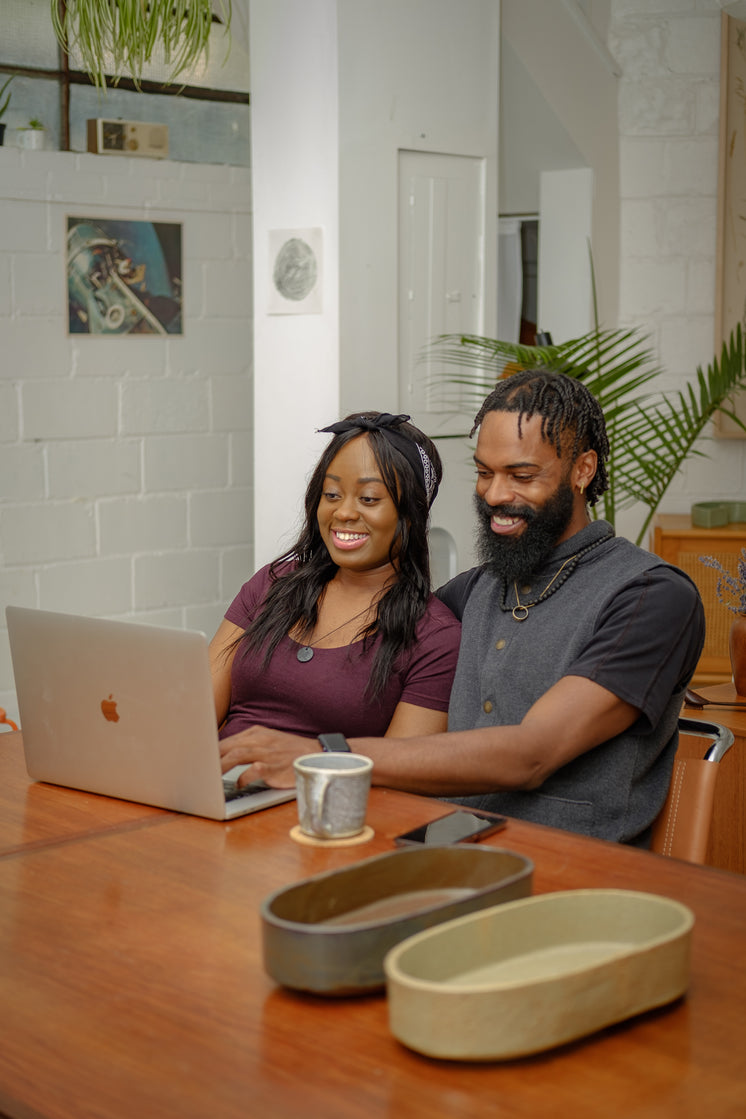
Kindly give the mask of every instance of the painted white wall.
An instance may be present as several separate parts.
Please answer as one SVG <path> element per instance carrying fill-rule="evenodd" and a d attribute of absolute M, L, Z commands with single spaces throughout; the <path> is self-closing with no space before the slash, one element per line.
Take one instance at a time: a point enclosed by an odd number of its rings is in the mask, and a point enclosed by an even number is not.
<path fill-rule="evenodd" d="M 250 173 L 245 169 L 0 147 L 0 705 L 17 714 L 3 607 L 11 603 L 67 612 L 138 619 L 214 632 L 228 600 L 246 577 L 251 557 L 251 450 Z M 185 332 L 182 336 L 96 337 L 67 334 L 65 238 L 67 214 L 182 222 Z"/>
<path fill-rule="evenodd" d="M 615 326 L 618 313 L 619 269 L 619 148 L 617 124 L 619 79 L 604 44 L 611 0 L 585 0 L 581 6 L 570 0 L 502 0 L 503 70 L 501 88 L 501 214 L 537 212 L 541 172 L 587 168 L 593 172 L 592 237 L 600 319 L 603 326 Z M 589 275 L 585 260 L 578 276 L 557 276 L 557 284 L 577 283 Z M 559 322 L 542 325 L 558 339 L 568 336 Z M 578 10 L 587 12 L 587 19 L 578 17 Z"/>
<path fill-rule="evenodd" d="M 495 322 L 497 171 L 499 0 L 339 0 L 340 99 L 340 220 L 342 408 L 346 410 L 363 407 L 397 408 L 398 151 L 405 150 L 481 157 L 486 160 L 487 259 L 486 332 L 493 328 Z"/>
<path fill-rule="evenodd" d="M 251 0 L 249 29 L 251 72 L 254 260 L 254 539 L 256 567 L 271 559 L 292 542 L 298 524 L 307 477 L 324 444 L 314 430 L 337 419 L 339 410 L 339 393 L 337 61 L 336 0 Z M 268 231 L 321 228 L 323 232 L 323 289 L 321 314 L 269 314 L 272 279 Z"/>
<path fill-rule="evenodd" d="M 538 215 L 541 173 L 548 171 L 587 167 L 586 160 L 552 105 L 541 92 L 503 31 L 500 48 L 499 204 L 501 214 Z"/>
<path fill-rule="evenodd" d="M 661 387 L 676 390 L 694 378 L 697 364 L 707 365 L 716 353 L 714 308 L 715 290 L 721 5 L 715 0 L 679 0 L 677 4 L 651 5 L 645 0 L 613 0 L 609 44 L 622 69 L 619 90 L 619 129 L 621 218 L 620 323 L 638 326 L 649 334 L 652 347 L 667 374 Z M 746 440 L 706 438 L 698 446 L 708 457 L 691 456 L 663 499 L 661 512 L 688 513 L 694 501 L 741 498 L 746 491 Z M 634 538 L 642 521 L 641 511 L 633 508 L 621 520 L 620 530 Z"/>
<path fill-rule="evenodd" d="M 591 274 L 588 247 L 592 242 L 594 174 L 590 167 L 568 170 L 543 172 L 540 177 L 537 322 L 538 329 L 551 333 L 554 344 L 564 342 L 588 332 L 594 325 Z"/>
<path fill-rule="evenodd" d="M 340 302 L 341 412 L 364 408 L 398 411 L 398 152 L 404 150 L 478 157 L 485 160 L 485 312 L 482 333 L 494 335 L 496 322 L 497 234 L 497 155 L 499 92 L 499 0 L 339 0 Z M 443 441 L 438 445 L 445 464 L 445 479 L 433 509 L 433 525 L 447 527 L 457 541 L 461 565 L 471 564 L 473 465 L 468 447 L 463 442 Z M 413 414 L 413 420 L 433 434 L 432 417 Z M 471 414 L 461 425 L 470 428 Z"/>
<path fill-rule="evenodd" d="M 682 0 L 652 4 L 647 0 L 591 0 L 583 5 L 609 48 L 620 75 L 616 77 L 570 15 L 570 0 L 503 0 L 500 164 L 501 212 L 534 212 L 538 202 L 541 171 L 588 167 L 594 174 L 592 238 L 602 326 L 636 326 L 649 335 L 651 349 L 666 372 L 659 387 L 676 391 L 694 378 L 697 365 L 710 363 L 716 350 L 714 322 L 719 104 L 720 7 L 738 15 L 739 8 L 718 0 Z M 698 446 L 708 457 L 691 456 L 661 502 L 660 511 L 688 513 L 694 501 L 741 497 L 746 490 L 746 440 L 711 438 L 710 431 Z M 617 529 L 634 540 L 642 526 L 644 510 L 635 508 L 622 513 Z M 540 262 L 543 284 L 567 283 L 559 268 L 548 277 Z M 548 326 L 558 339 L 562 334 L 552 322 Z"/>

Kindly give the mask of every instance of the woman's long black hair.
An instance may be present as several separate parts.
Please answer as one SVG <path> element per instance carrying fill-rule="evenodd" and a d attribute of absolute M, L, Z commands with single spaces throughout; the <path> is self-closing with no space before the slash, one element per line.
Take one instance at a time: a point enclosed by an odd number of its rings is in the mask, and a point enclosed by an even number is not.
<path fill-rule="evenodd" d="M 321 537 L 317 519 L 317 511 L 331 462 L 348 441 L 366 434 L 386 488 L 397 509 L 398 521 L 389 554 L 399 576 L 379 600 L 375 616 L 362 631 L 363 647 L 380 634 L 381 639 L 372 664 L 366 692 L 373 700 L 381 695 L 396 664 L 397 657 L 414 642 L 416 626 L 425 613 L 430 591 L 430 565 L 427 533 L 429 506 L 425 485 L 408 460 L 380 430 L 364 429 L 361 425 L 334 436 L 325 449 L 311 477 L 305 495 L 305 520 L 299 536 L 290 549 L 270 564 L 271 584 L 261 609 L 240 640 L 248 651 L 263 650 L 265 668 L 281 640 L 294 630 L 310 635 L 317 623 L 319 598 L 338 570 Z M 442 477 L 442 463 L 434 443 L 413 425 L 403 421 L 395 430 L 422 447 L 431 462 L 439 483 Z M 378 418 L 379 412 L 352 413 L 346 420 Z M 295 565 L 291 571 L 281 570 L 290 563 Z"/>

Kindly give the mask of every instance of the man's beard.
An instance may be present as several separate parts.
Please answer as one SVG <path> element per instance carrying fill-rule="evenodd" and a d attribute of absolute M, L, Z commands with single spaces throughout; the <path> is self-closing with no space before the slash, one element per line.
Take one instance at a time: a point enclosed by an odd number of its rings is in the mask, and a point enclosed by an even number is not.
<path fill-rule="evenodd" d="M 570 484 L 566 479 L 560 482 L 555 492 L 540 509 L 511 505 L 491 506 L 476 493 L 474 498 L 478 519 L 476 546 L 479 559 L 495 577 L 509 584 L 519 579 L 527 581 L 539 570 L 552 553 L 571 520 L 574 506 L 574 494 Z M 490 521 L 493 515 L 523 518 L 526 526 L 519 536 L 496 534 L 491 530 Z"/>

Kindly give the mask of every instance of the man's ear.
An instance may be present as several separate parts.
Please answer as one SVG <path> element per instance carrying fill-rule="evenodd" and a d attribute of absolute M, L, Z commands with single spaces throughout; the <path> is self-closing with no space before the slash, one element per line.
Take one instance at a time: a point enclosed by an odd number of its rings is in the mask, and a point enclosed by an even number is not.
<path fill-rule="evenodd" d="M 586 492 L 596 473 L 598 461 L 596 450 L 589 450 L 578 455 L 573 465 L 571 481 L 574 490 L 582 494 Z"/>

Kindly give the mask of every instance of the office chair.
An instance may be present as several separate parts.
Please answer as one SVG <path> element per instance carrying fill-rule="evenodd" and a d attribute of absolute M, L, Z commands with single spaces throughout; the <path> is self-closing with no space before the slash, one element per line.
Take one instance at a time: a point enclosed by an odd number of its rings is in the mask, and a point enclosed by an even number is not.
<path fill-rule="evenodd" d="M 711 741 L 702 758 L 682 757 L 680 747 L 676 756 L 668 795 L 662 810 L 653 825 L 651 851 L 700 864 L 705 862 L 713 809 L 715 785 L 719 774 L 719 763 L 734 741 L 733 733 L 721 724 L 679 717 L 679 735 L 703 737 Z"/>

